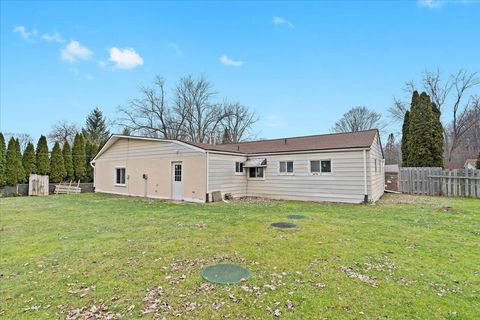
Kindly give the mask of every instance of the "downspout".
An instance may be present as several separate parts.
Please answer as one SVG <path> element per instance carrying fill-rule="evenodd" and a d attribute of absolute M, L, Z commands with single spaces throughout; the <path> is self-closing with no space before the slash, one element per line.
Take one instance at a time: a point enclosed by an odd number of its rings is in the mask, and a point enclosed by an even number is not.
<path fill-rule="evenodd" d="M 367 162 L 366 149 L 363 149 L 364 168 L 364 203 L 368 203 L 368 195 L 367 178 Z"/>
<path fill-rule="evenodd" d="M 89 162 L 91 163 L 89 163 L 91 167 L 92 167 L 94 172 L 93 173 L 93 187 L 95 191 L 96 179 L 95 161 L 93 159 L 92 161 Z"/>
<path fill-rule="evenodd" d="M 206 190 L 205 198 L 205 202 L 209 202 L 209 167 L 209 154 L 207 150 L 206 152 L 206 187 L 205 192 Z"/>

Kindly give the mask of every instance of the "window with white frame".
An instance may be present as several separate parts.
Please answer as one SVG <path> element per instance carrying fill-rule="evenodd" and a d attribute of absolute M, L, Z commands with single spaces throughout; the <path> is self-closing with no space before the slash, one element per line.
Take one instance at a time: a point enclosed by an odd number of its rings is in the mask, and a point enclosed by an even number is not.
<path fill-rule="evenodd" d="M 239 161 L 235 162 L 235 173 L 238 174 L 242 174 L 244 172 L 243 167 L 243 162 L 237 162 Z"/>
<path fill-rule="evenodd" d="M 313 174 L 327 173 L 331 173 L 331 160 L 311 160 L 310 163 L 310 173 Z"/>
<path fill-rule="evenodd" d="M 332 171 L 331 164 L 331 160 L 322 160 L 321 163 L 321 172 L 324 173 L 331 173 Z"/>
<path fill-rule="evenodd" d="M 116 168 L 116 173 L 115 184 L 118 185 L 125 185 L 126 183 L 126 177 L 125 172 L 126 174 L 126 169 L 124 168 Z"/>
<path fill-rule="evenodd" d="M 279 173 L 282 174 L 293 174 L 294 172 L 294 170 L 293 161 L 280 161 L 279 164 Z"/>
<path fill-rule="evenodd" d="M 250 167 L 249 170 L 249 178 L 254 179 L 263 179 L 264 177 L 264 168 L 262 167 Z"/>

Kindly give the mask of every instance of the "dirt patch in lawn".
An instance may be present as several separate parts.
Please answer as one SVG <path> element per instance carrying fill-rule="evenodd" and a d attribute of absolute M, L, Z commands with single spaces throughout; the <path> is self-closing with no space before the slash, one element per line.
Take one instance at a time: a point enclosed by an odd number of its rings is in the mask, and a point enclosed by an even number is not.
<path fill-rule="evenodd" d="M 434 204 L 438 204 L 439 201 L 443 200 L 438 197 L 418 195 L 404 194 L 385 194 L 378 202 L 378 204 L 407 203 L 417 203 Z"/>

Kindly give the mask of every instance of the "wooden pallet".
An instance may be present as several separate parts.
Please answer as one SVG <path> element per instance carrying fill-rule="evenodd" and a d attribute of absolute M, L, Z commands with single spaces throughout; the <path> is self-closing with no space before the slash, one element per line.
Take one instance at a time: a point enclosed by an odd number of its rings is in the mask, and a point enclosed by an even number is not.
<path fill-rule="evenodd" d="M 54 193 L 57 194 L 71 194 L 80 193 L 81 191 L 80 185 L 80 181 L 79 179 L 75 186 L 75 182 L 74 181 L 72 186 L 72 181 L 68 182 L 62 183 L 55 185 L 55 189 Z"/>

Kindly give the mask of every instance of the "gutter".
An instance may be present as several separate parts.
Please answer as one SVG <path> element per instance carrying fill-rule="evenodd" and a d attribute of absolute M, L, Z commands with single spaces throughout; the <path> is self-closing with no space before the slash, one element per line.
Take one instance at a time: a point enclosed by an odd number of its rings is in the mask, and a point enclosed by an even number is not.
<path fill-rule="evenodd" d="M 209 202 L 209 167 L 209 153 L 210 152 L 206 151 L 206 186 L 205 193 L 206 191 L 205 198 L 205 202 Z"/>

